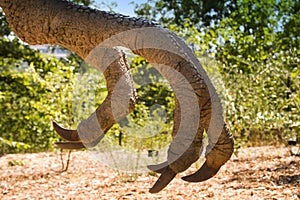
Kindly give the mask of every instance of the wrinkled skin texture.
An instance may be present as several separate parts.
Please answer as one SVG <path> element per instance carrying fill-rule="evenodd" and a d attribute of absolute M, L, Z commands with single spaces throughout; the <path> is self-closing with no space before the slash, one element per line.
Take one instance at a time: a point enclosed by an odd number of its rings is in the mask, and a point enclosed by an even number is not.
<path fill-rule="evenodd" d="M 91 9 L 60 0 L 0 0 L 0 6 L 4 11 L 13 31 L 24 41 L 30 44 L 52 44 L 61 45 L 74 52 L 98 69 L 104 72 L 109 93 L 105 101 L 88 119 L 81 122 L 76 130 L 66 130 L 54 124 L 55 128 L 61 136 L 70 141 L 56 144 L 63 148 L 79 148 L 96 145 L 108 130 L 117 120 L 126 115 L 132 110 L 135 102 L 135 95 L 131 77 L 123 54 L 112 47 L 119 46 L 129 48 L 132 52 L 145 58 L 163 75 L 167 78 L 174 90 L 176 97 L 176 107 L 174 117 L 173 139 L 168 151 L 168 160 L 164 163 L 157 165 L 149 166 L 150 169 L 163 174 L 149 191 L 153 193 L 159 192 L 180 172 L 184 171 L 198 159 L 202 143 L 203 130 L 207 131 L 209 142 L 206 153 L 206 163 L 195 173 L 182 179 L 191 182 L 205 181 L 215 175 L 222 165 L 231 157 L 233 150 L 233 139 L 223 119 L 220 101 L 216 92 L 205 72 L 189 47 L 175 34 L 151 22 L 141 19 L 133 18 Z M 122 91 L 116 91 L 115 85 L 121 77 L 125 77 L 123 81 L 126 86 Z M 126 108 L 121 106 L 117 113 L 113 112 L 112 106 L 122 105 L 127 101 Z M 93 55 L 94 49 L 101 44 L 101 48 L 96 52 L 101 61 L 97 61 Z M 112 95 L 117 95 L 116 102 L 112 101 Z M 159 48 L 165 44 L 165 49 Z"/>

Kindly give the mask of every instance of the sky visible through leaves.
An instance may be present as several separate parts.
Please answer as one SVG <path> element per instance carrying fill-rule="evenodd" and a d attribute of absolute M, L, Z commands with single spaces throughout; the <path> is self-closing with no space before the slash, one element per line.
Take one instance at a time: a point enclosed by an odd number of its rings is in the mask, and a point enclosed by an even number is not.
<path fill-rule="evenodd" d="M 118 6 L 114 9 L 114 12 L 123 14 L 131 16 L 135 16 L 136 14 L 134 13 L 134 4 L 137 4 L 139 4 L 147 2 L 147 0 L 112 0 L 95 0 L 95 4 L 101 8 L 101 9 L 108 9 L 104 7 L 100 5 L 102 4 L 110 4 L 114 2 L 117 3 Z M 135 3 L 133 4 L 132 2 L 134 2 Z"/>

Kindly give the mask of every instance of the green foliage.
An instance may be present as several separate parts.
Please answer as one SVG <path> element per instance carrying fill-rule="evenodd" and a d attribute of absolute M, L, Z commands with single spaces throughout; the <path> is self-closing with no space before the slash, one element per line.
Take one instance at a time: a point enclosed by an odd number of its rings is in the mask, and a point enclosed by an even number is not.
<path fill-rule="evenodd" d="M 299 54 L 300 37 L 298 33 L 296 33 L 293 27 L 300 27 L 300 20 L 299 1 L 287 0 L 278 1 L 272 0 L 266 0 L 262 1 L 254 0 L 245 1 L 240 0 L 238 4 L 239 9 L 231 13 L 229 17 L 222 20 L 218 26 L 212 28 L 211 32 L 214 32 L 213 43 L 216 47 L 216 58 L 227 65 L 236 64 L 244 71 L 250 73 L 256 70 L 255 69 L 251 69 L 249 65 L 243 61 L 259 63 L 265 64 L 269 58 L 273 55 L 281 51 L 285 51 L 296 48 Z"/>
<path fill-rule="evenodd" d="M 185 28 L 189 27 L 194 30 L 184 33 L 190 37 L 199 37 L 203 45 L 199 48 L 204 48 L 217 59 L 226 65 L 232 64 L 236 64 L 242 69 L 246 71 L 251 72 L 248 65 L 241 61 L 263 63 L 274 54 L 282 51 L 286 51 L 295 47 L 299 55 L 300 38 L 299 34 L 300 18 L 300 0 L 265 0 L 261 1 L 257 0 L 242 0 L 230 2 L 226 1 L 206 1 L 176 1 L 150 0 L 152 7 L 147 6 L 150 4 L 142 4 L 136 9 L 136 13 L 142 16 L 148 16 L 148 18 L 153 18 L 161 22 L 167 21 L 166 25 L 172 29 Z M 213 17 L 204 20 L 207 15 Z M 194 32 L 196 28 L 198 33 Z"/>
<path fill-rule="evenodd" d="M 0 9 L 0 37 L 2 37 L 10 34 L 10 30 L 8 26 L 8 24 L 2 11 L 1 12 L 1 7 Z"/>
<path fill-rule="evenodd" d="M 184 23 L 185 19 L 189 18 L 193 24 L 206 27 L 211 25 L 211 23 L 217 23 L 224 17 L 228 16 L 232 11 L 236 9 L 236 2 L 234 1 L 229 3 L 227 0 L 212 1 L 210 0 L 190 0 L 186 1 L 182 0 L 148 0 L 148 1 L 139 5 L 136 5 L 135 12 L 140 16 L 150 19 L 155 19 L 164 24 L 175 24 L 180 26 Z"/>
<path fill-rule="evenodd" d="M 81 4 L 87 6 L 88 6 L 94 3 L 96 1 L 92 0 L 73 0 L 74 3 Z"/>
<path fill-rule="evenodd" d="M 122 138 L 122 147 L 128 150 L 133 151 L 140 150 L 138 151 L 157 150 L 161 149 L 171 142 L 171 137 L 170 130 L 172 130 L 169 124 L 166 123 L 164 118 L 158 113 L 162 110 L 158 109 L 150 111 L 145 107 L 140 108 L 139 104 L 137 109 L 139 113 L 143 112 L 144 115 L 137 115 L 137 117 L 127 117 L 126 124 L 121 127 L 120 131 L 123 133 Z"/>
<path fill-rule="evenodd" d="M 149 108 L 154 105 L 158 105 L 166 111 L 167 117 L 168 122 L 172 121 L 174 108 L 175 108 L 175 104 L 174 95 L 171 87 L 166 79 L 154 68 L 144 59 L 140 57 L 135 56 L 131 61 L 131 72 L 133 76 L 134 81 L 138 96 L 138 104 L 141 104 Z M 137 112 L 133 112 L 134 115 Z"/>
<path fill-rule="evenodd" d="M 68 84 L 73 73 L 71 68 L 63 65 L 61 62 L 54 58 L 41 57 L 39 54 L 31 50 L 27 46 L 22 46 L 26 50 L 19 49 L 19 59 L 7 57 L 0 57 L 0 69 L 1 73 L 0 78 L 0 98 L 1 122 L 0 129 L 2 141 L 0 144 L 2 152 L 17 152 L 25 150 L 30 152 L 46 150 L 52 147 L 52 143 L 56 140 L 56 136 L 51 129 L 51 121 L 56 118 L 66 118 L 64 114 L 69 114 L 68 99 L 65 95 L 69 89 Z M 31 51 L 32 56 L 27 59 L 27 53 Z"/>
<path fill-rule="evenodd" d="M 224 97 L 226 117 L 239 141 L 245 142 L 249 141 L 255 144 L 263 144 L 264 142 L 279 143 L 286 142 L 289 137 L 295 133 L 291 128 L 294 123 L 300 121 L 300 95 L 299 90 L 300 86 L 299 71 L 300 60 L 295 51 L 286 51 L 275 55 L 263 65 L 258 65 L 254 63 L 250 63 L 251 67 L 255 69 L 255 73 L 245 73 L 237 67 L 232 65 L 229 72 L 222 73 L 222 78 L 227 89 L 222 91 L 222 96 Z M 297 64 L 297 68 L 289 69 L 285 67 L 291 63 Z"/>
<path fill-rule="evenodd" d="M 72 80 L 72 95 L 71 93 L 72 99 L 71 105 L 72 111 L 71 115 L 72 115 L 74 121 L 74 125 L 79 124 L 81 120 L 88 118 L 90 114 L 94 112 L 99 105 L 103 102 L 107 95 L 106 84 L 103 74 L 98 71 L 97 70 L 86 65 L 82 64 L 80 67 L 80 71 L 74 74 Z M 77 127 L 72 127 L 75 128 Z"/>

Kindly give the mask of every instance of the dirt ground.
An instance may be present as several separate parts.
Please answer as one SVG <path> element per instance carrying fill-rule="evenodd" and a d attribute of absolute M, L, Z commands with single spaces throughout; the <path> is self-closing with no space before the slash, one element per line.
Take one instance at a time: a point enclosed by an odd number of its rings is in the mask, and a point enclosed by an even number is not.
<path fill-rule="evenodd" d="M 164 190 L 157 194 L 151 194 L 147 191 L 154 183 L 157 179 L 157 175 L 149 175 L 149 173 L 145 173 L 137 177 L 121 174 L 104 166 L 98 162 L 89 159 L 86 152 L 75 152 L 71 154 L 71 159 L 69 168 L 67 172 L 59 172 L 61 166 L 60 153 L 14 154 L 6 155 L 0 158 L 0 199 L 102 199 L 186 199 L 190 200 L 195 199 L 294 199 L 300 199 L 300 156 L 291 156 L 287 147 L 270 147 L 268 146 L 243 149 L 221 168 L 220 172 L 213 178 L 207 181 L 200 183 L 187 183 L 180 179 L 183 174 L 178 175 Z M 191 173 L 192 169 L 186 173 Z"/>

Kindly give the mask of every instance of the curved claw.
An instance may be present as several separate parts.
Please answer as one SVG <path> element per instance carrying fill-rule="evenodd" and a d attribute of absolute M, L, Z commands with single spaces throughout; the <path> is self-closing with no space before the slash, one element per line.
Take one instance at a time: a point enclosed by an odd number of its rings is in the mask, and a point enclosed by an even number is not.
<path fill-rule="evenodd" d="M 153 165 L 148 165 L 147 167 L 148 169 L 157 173 L 163 173 L 166 169 L 168 166 L 168 162 L 166 161 L 164 162 L 159 164 Z"/>
<path fill-rule="evenodd" d="M 220 168 L 217 169 L 209 167 L 207 164 L 207 162 L 205 162 L 199 170 L 193 174 L 183 177 L 181 178 L 184 180 L 190 182 L 199 182 L 204 181 L 212 177 L 218 172 Z"/>
<path fill-rule="evenodd" d="M 172 170 L 169 166 L 167 166 L 164 171 L 154 185 L 149 191 L 151 193 L 157 193 L 167 186 L 174 178 L 175 177 L 177 173 Z"/>
<path fill-rule="evenodd" d="M 53 122 L 53 126 L 56 132 L 64 139 L 70 141 L 80 141 L 80 138 L 78 134 L 77 130 L 66 129 L 61 127 L 62 126 L 59 126 L 54 120 Z"/>
<path fill-rule="evenodd" d="M 64 149 L 70 149 L 68 150 L 77 149 L 86 148 L 84 144 L 81 142 L 56 142 L 54 145 L 59 148 Z"/>

